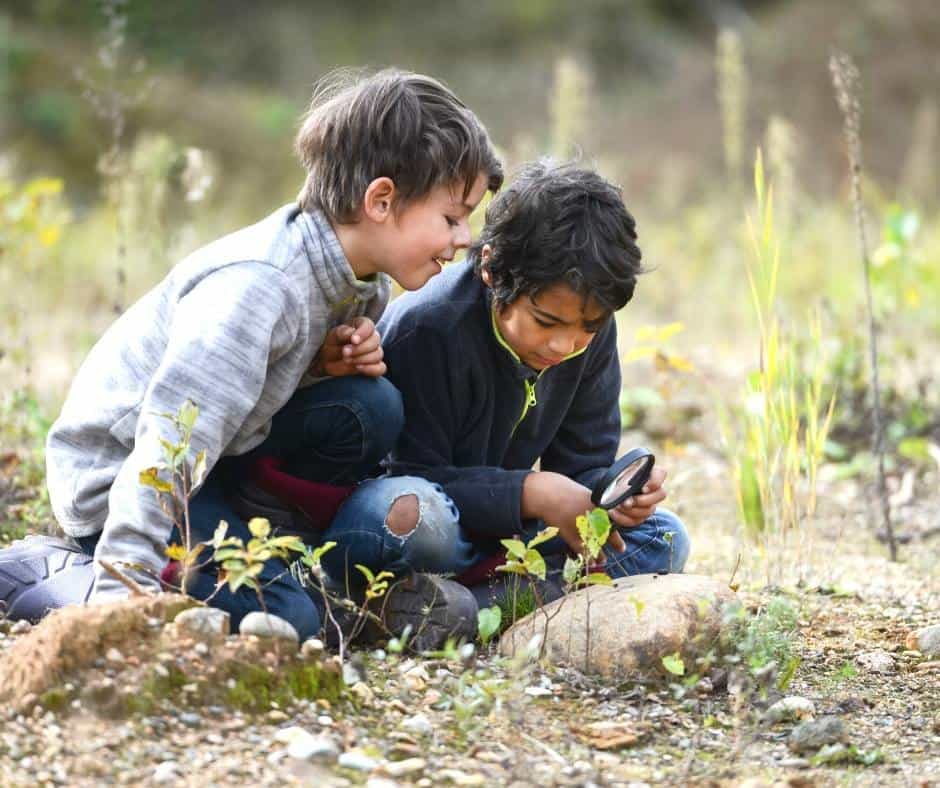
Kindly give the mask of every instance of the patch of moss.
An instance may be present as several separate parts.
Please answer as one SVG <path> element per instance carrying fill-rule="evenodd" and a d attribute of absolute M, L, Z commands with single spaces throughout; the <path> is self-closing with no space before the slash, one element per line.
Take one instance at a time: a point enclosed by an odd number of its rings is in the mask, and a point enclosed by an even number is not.
<path fill-rule="evenodd" d="M 48 711 L 61 711 L 66 707 L 70 700 L 70 694 L 63 688 L 56 687 L 48 690 L 39 697 L 39 704 Z"/>
<path fill-rule="evenodd" d="M 299 663 L 288 664 L 274 671 L 255 664 L 234 661 L 229 668 L 225 702 L 231 706 L 244 711 L 259 712 L 268 710 L 275 703 L 282 707 L 297 699 L 315 700 L 321 697 L 334 702 L 340 696 L 341 680 L 337 674 L 323 670 L 319 664 Z"/>

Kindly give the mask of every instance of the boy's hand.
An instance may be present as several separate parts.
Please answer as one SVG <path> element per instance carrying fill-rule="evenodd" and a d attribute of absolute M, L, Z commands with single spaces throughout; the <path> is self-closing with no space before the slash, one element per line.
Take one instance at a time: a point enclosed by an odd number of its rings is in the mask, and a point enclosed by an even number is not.
<path fill-rule="evenodd" d="M 328 376 L 337 377 L 358 374 L 374 377 L 379 377 L 385 374 L 387 368 L 383 360 L 384 354 L 381 344 L 381 336 L 376 330 L 373 321 L 366 317 L 357 317 L 349 323 L 337 326 L 329 332 L 310 369 L 311 374 L 318 377 Z"/>
<path fill-rule="evenodd" d="M 657 505 L 667 498 L 667 493 L 663 486 L 667 474 L 665 470 L 658 466 L 655 466 L 646 484 L 640 494 L 627 499 L 615 509 L 609 512 L 610 518 L 616 525 L 624 527 L 633 527 L 639 525 L 655 513 Z"/>
<path fill-rule="evenodd" d="M 577 517 L 583 515 L 594 508 L 590 489 L 561 474 L 540 471 L 531 473 L 524 479 L 522 499 L 522 517 L 527 518 L 538 518 L 559 529 L 559 535 L 577 555 L 583 553 L 584 547 L 576 526 Z M 612 528 L 607 545 L 617 552 L 625 552 L 626 545 L 616 528 Z"/>

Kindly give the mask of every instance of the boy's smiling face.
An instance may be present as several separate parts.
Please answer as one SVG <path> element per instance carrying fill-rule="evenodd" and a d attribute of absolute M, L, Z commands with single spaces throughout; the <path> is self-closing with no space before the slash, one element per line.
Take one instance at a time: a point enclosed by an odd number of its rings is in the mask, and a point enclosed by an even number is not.
<path fill-rule="evenodd" d="M 487 176 L 481 172 L 468 195 L 463 197 L 463 183 L 436 187 L 423 197 L 407 204 L 398 211 L 391 210 L 376 239 L 379 251 L 375 254 L 375 270 L 389 274 L 404 290 L 417 290 L 441 270 L 444 263 L 453 259 L 458 250 L 467 248 L 472 240 L 468 219 L 481 200 L 487 188 Z"/>
<path fill-rule="evenodd" d="M 539 371 L 560 363 L 572 354 L 585 349 L 611 314 L 588 299 L 587 304 L 582 296 L 563 283 L 558 283 L 543 290 L 536 296 L 523 295 L 511 303 L 496 310 L 496 322 L 502 337 L 525 365 Z"/>

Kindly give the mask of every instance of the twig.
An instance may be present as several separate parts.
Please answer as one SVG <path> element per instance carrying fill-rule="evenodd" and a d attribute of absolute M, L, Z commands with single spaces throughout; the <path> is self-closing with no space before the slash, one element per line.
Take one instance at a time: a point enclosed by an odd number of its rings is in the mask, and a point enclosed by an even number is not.
<path fill-rule="evenodd" d="M 543 742 L 536 739 L 523 731 L 519 732 L 523 738 L 542 749 L 559 763 L 567 766 L 567 760 L 555 750 Z"/>
<path fill-rule="evenodd" d="M 875 320 L 870 277 L 870 261 L 861 194 L 861 154 L 860 125 L 861 109 L 858 94 L 859 73 L 851 58 L 846 53 L 834 52 L 830 59 L 830 68 L 839 106 L 844 118 L 844 130 L 850 167 L 853 208 L 858 235 L 864 278 L 870 345 L 870 361 L 872 378 L 874 421 L 874 451 L 878 460 L 878 490 L 885 530 L 888 539 L 891 561 L 897 561 L 897 544 L 892 527 L 885 473 L 884 442 L 884 432 L 881 408 L 877 340 L 877 325 Z"/>
<path fill-rule="evenodd" d="M 105 571 L 109 575 L 120 582 L 128 588 L 133 596 L 148 596 L 149 594 L 137 583 L 132 579 L 121 572 L 108 562 L 102 559 L 98 559 L 98 563 Z"/>

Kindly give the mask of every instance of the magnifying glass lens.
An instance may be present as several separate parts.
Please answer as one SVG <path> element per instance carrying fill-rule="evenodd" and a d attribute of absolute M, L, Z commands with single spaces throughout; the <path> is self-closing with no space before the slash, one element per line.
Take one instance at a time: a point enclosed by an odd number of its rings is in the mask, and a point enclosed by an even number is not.
<path fill-rule="evenodd" d="M 625 468 L 605 490 L 601 497 L 600 504 L 603 507 L 613 506 L 619 497 L 621 497 L 629 491 L 631 484 L 639 472 L 643 471 L 648 463 L 649 457 L 642 457 Z"/>

